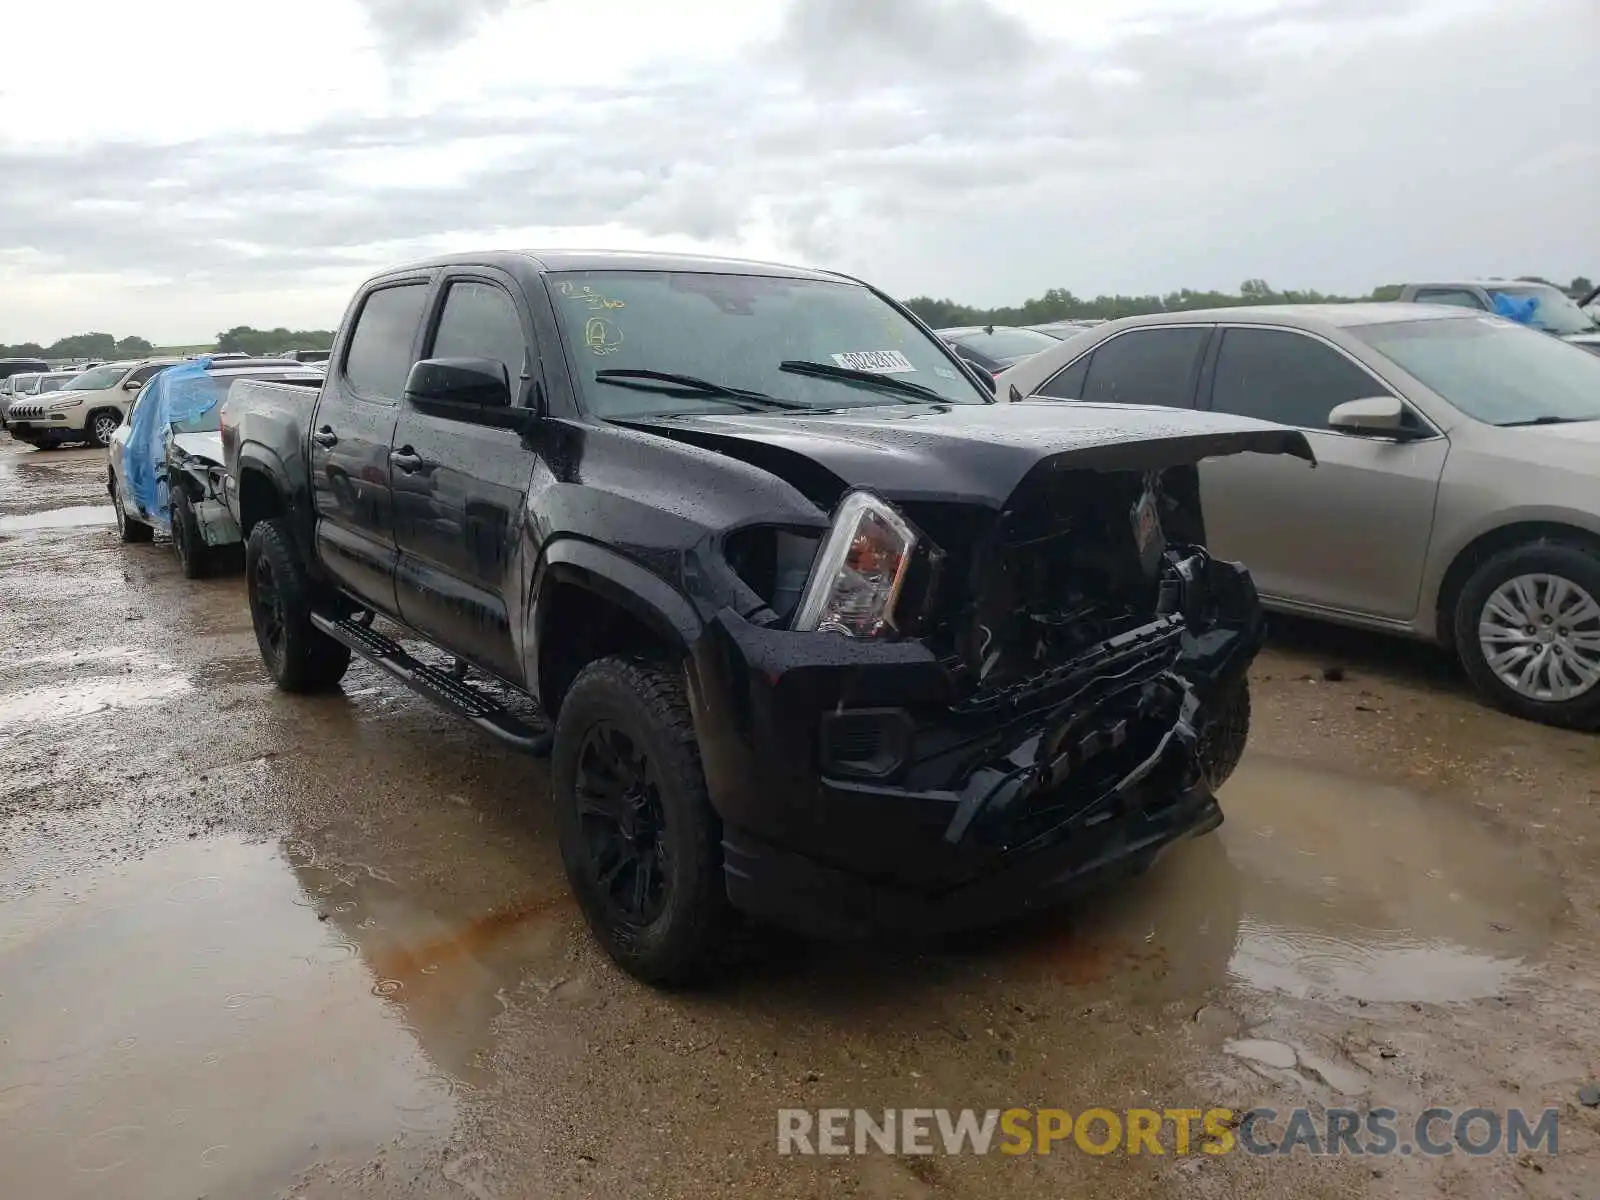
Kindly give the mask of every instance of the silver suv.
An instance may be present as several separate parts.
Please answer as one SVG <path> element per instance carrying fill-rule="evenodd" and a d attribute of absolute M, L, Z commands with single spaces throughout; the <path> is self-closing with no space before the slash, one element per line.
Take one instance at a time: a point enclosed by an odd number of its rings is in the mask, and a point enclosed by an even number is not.
<path fill-rule="evenodd" d="M 7 414 L 7 426 L 13 437 L 44 450 L 75 441 L 103 448 L 109 446 L 113 435 L 122 422 L 136 392 L 156 373 L 182 359 L 162 358 L 110 363 L 85 370 L 53 393 L 14 400 Z"/>

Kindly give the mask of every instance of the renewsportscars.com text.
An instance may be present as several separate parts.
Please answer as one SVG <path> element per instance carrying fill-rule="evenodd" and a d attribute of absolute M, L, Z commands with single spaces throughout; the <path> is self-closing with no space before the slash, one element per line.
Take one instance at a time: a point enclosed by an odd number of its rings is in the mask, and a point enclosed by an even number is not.
<path fill-rule="evenodd" d="M 780 1155 L 946 1154 L 955 1155 L 1080 1153 L 1147 1155 L 1225 1154 L 1339 1156 L 1428 1156 L 1542 1153 L 1553 1157 L 1558 1151 L 1558 1111 L 1552 1108 L 1529 1114 L 1520 1109 L 1434 1108 L 1408 1118 L 1391 1108 L 1276 1111 L 1272 1109 L 1086 1109 L 1079 1112 L 1056 1108 L 966 1109 L 779 1109 L 776 1146 Z"/>

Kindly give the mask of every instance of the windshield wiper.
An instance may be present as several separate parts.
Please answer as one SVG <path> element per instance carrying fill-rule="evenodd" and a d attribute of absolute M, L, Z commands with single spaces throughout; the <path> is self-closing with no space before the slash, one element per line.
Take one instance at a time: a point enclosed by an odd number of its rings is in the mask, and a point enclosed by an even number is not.
<path fill-rule="evenodd" d="M 950 400 L 931 388 L 890 375 L 869 371 L 816 362 L 799 360 L 786 360 L 780 363 L 780 371 L 877 387 L 881 389 L 897 391 L 916 398 L 946 403 Z"/>
<path fill-rule="evenodd" d="M 1594 418 L 1587 418 L 1547 415 L 1509 422 L 1500 423 L 1500 427 L 1518 427 L 1572 423 L 1580 423 Z"/>
<path fill-rule="evenodd" d="M 751 390 L 733 387 L 690 375 L 642 369 L 608 369 L 595 372 L 595 378 L 598 383 L 661 394 L 716 398 L 746 405 L 755 410 L 806 410 L 813 407 L 803 402 L 788 400 Z"/>

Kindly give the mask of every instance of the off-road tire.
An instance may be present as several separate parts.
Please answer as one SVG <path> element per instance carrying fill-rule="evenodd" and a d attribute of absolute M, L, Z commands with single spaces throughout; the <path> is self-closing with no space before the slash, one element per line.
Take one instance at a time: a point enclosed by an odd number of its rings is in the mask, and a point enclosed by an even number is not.
<path fill-rule="evenodd" d="M 149 543 L 153 536 L 153 530 L 151 526 L 128 516 L 125 511 L 117 482 L 113 476 L 110 483 L 110 494 L 120 541 L 125 544 L 136 544 Z"/>
<path fill-rule="evenodd" d="M 1496 553 L 1478 565 L 1459 592 L 1452 617 L 1455 650 L 1470 681 L 1488 701 L 1504 711 L 1523 718 L 1550 725 L 1585 730 L 1600 728 L 1600 685 L 1569 701 L 1543 701 L 1520 694 L 1499 679 L 1484 657 L 1478 634 L 1479 619 L 1489 598 L 1503 583 L 1520 575 L 1539 574 L 1557 576 L 1580 586 L 1592 597 L 1600 600 L 1600 554 L 1566 540 L 1542 539 Z"/>
<path fill-rule="evenodd" d="M 298 554 L 286 519 L 275 518 L 259 522 L 252 528 L 246 547 L 246 583 L 253 625 L 265 667 L 277 686 L 288 693 L 307 693 L 327 690 L 337 685 L 347 671 L 352 654 L 349 648 L 318 630 L 310 623 L 314 590 Z M 270 635 L 276 618 L 277 636 Z"/>
<path fill-rule="evenodd" d="M 204 578 L 211 574 L 212 560 L 210 548 L 205 542 L 193 510 L 192 502 L 181 484 L 173 484 L 171 491 L 172 535 L 173 545 L 184 577 L 190 579 Z"/>
<path fill-rule="evenodd" d="M 584 667 L 563 699 L 555 730 L 551 769 L 561 851 L 568 878 L 593 934 L 613 960 L 628 973 L 649 984 L 667 987 L 693 983 L 728 956 L 729 936 L 735 925 L 723 878 L 720 823 L 710 803 L 681 676 L 667 667 L 610 657 Z M 663 910 L 649 924 L 631 924 L 603 892 L 579 807 L 577 786 L 580 758 L 592 726 L 603 722 L 625 734 L 650 762 L 660 803 L 662 832 L 659 839 L 668 849 Z"/>
<path fill-rule="evenodd" d="M 1220 691 L 1207 710 L 1200 734 L 1198 754 L 1207 784 L 1213 792 L 1222 787 L 1235 771 L 1245 752 L 1251 720 L 1251 697 L 1247 678 L 1242 678 Z"/>
<path fill-rule="evenodd" d="M 116 409 L 101 409 L 90 412 L 86 417 L 83 432 L 84 441 L 89 446 L 101 449 L 109 448 L 113 435 L 124 419 L 123 414 Z M 103 434 L 99 426 L 99 419 L 107 416 L 115 418 L 115 423 L 108 426 Z"/>

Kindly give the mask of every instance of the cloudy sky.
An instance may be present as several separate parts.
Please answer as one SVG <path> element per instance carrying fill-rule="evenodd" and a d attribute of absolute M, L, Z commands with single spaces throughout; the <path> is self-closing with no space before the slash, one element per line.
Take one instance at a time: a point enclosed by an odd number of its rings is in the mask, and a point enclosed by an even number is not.
<path fill-rule="evenodd" d="M 1063 285 L 1081 294 L 1233 286 L 1246 277 L 1339 291 L 1424 275 L 1483 273 L 1600 274 L 1600 4 L 1590 0 L 608 0 L 287 0 L 219 5 L 210 0 L 57 0 L 7 9 L 7 62 L 0 74 L 0 344 L 96 329 L 168 342 L 204 339 L 233 324 L 328 327 L 368 269 L 443 249 L 549 245 L 705 249 L 848 269 L 895 291 L 997 305 Z"/>

